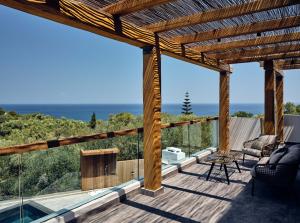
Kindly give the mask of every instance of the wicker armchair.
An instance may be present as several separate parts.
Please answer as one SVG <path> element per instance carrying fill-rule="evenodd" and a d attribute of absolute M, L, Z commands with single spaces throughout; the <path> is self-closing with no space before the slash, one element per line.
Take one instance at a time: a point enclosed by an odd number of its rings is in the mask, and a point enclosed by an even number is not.
<path fill-rule="evenodd" d="M 248 155 L 259 158 L 259 160 L 263 157 L 268 156 L 276 149 L 277 149 L 279 144 L 278 139 L 276 135 L 262 135 L 257 138 L 244 142 L 243 145 L 244 148 L 242 148 L 243 158 L 243 162 L 244 164 L 245 156 L 246 155 Z"/>
<path fill-rule="evenodd" d="M 287 187 L 293 184 L 296 178 L 300 162 L 300 145 L 296 145 L 286 148 L 282 148 L 278 149 L 272 153 L 270 157 L 265 157 L 261 160 L 253 167 L 251 171 L 252 179 L 252 195 L 254 195 L 254 189 L 255 181 L 260 181 L 267 184 L 274 186 Z"/>

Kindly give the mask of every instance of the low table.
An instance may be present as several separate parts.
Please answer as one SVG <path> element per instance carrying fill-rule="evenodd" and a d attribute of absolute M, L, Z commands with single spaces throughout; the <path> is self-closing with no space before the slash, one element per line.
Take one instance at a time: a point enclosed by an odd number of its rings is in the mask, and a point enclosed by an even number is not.
<path fill-rule="evenodd" d="M 220 169 L 221 171 L 223 166 L 224 168 L 224 169 L 228 185 L 230 184 L 230 182 L 227 169 L 227 165 L 232 163 L 236 163 L 235 164 L 240 174 L 241 172 L 237 160 L 237 154 L 235 153 L 229 152 L 231 153 L 215 153 L 207 157 L 206 162 L 210 162 L 211 164 L 211 166 L 208 174 L 206 180 L 208 180 L 213 169 L 216 163 L 219 164 L 220 164 Z"/>

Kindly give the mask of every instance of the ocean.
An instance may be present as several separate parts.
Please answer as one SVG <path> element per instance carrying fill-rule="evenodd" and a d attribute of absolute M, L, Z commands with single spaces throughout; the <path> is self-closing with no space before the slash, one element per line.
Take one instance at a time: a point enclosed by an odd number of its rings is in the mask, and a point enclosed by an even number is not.
<path fill-rule="evenodd" d="M 143 106 L 140 104 L 46 104 L 42 105 L 40 104 L 36 105 L 26 104 L 2 104 L 1 107 L 8 111 L 15 111 L 20 114 L 40 113 L 53 116 L 59 118 L 65 118 L 85 121 L 89 121 L 91 116 L 93 112 L 95 112 L 97 119 L 107 120 L 110 114 L 115 114 L 123 112 L 128 112 L 137 115 L 143 114 Z M 192 110 L 194 114 L 202 116 L 214 116 L 218 115 L 218 104 L 192 104 Z M 230 110 L 232 114 L 237 111 L 243 111 L 250 112 L 254 114 L 263 114 L 263 104 L 231 104 Z M 181 113 L 182 104 L 162 104 L 162 112 L 168 113 L 176 115 Z"/>

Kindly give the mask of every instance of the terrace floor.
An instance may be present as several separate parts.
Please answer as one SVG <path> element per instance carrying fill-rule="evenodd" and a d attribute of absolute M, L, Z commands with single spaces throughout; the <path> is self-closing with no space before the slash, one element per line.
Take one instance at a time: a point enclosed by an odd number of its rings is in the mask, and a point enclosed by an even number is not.
<path fill-rule="evenodd" d="M 204 180 L 211 164 L 202 162 L 193 165 L 187 168 L 182 172 L 164 180 L 163 185 L 165 189 L 164 193 L 154 198 L 149 197 L 139 194 L 126 200 L 99 213 L 91 215 L 83 221 L 86 222 L 148 222 L 224 222 L 228 223 L 241 222 L 245 223 L 262 222 L 266 223 L 270 222 L 300 222 L 300 196 L 296 193 L 300 190 L 299 182 L 296 183 L 294 188 L 289 195 L 280 191 L 269 188 L 265 185 L 257 184 L 254 197 L 251 196 L 250 167 L 255 164 L 255 160 L 246 160 L 245 165 L 239 164 L 243 173 L 239 173 L 233 165 L 229 168 L 228 167 L 231 183 L 227 185 L 224 172 L 219 170 L 216 165 L 209 181 Z"/>

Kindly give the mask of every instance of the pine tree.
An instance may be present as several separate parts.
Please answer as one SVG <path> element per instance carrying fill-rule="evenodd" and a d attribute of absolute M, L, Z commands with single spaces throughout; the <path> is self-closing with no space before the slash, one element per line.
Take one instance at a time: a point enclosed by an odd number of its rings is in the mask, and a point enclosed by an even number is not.
<path fill-rule="evenodd" d="M 89 123 L 90 128 L 95 129 L 96 127 L 96 116 L 94 112 L 91 117 L 91 119 Z"/>
<path fill-rule="evenodd" d="M 193 113 L 192 110 L 191 103 L 189 98 L 189 94 L 187 91 L 185 94 L 185 97 L 182 108 L 182 114 L 189 115 Z"/>

